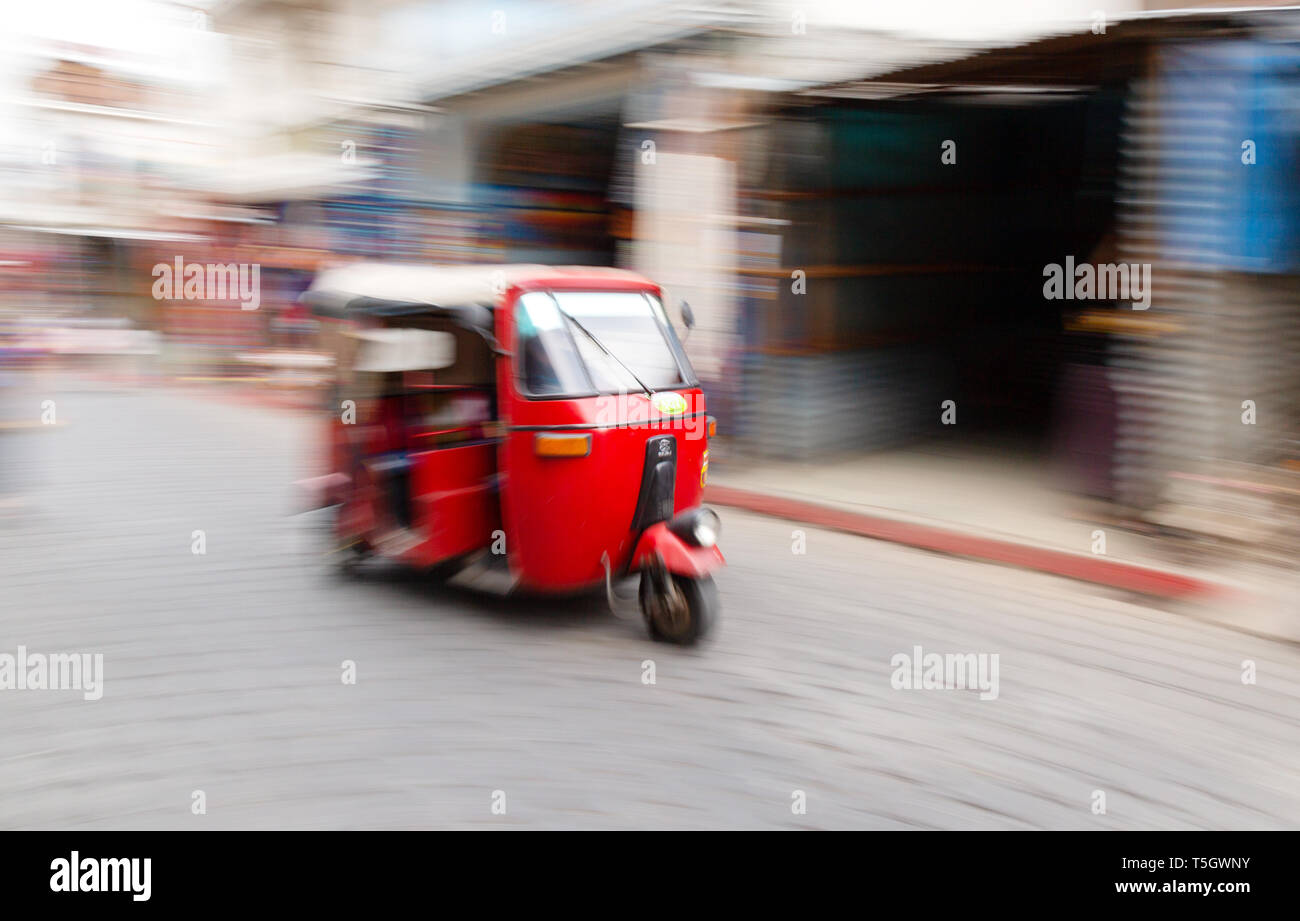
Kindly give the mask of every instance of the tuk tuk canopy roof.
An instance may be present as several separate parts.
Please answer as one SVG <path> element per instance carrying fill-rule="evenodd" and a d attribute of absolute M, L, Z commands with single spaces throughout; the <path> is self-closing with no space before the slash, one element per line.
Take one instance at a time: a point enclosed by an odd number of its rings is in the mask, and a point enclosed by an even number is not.
<path fill-rule="evenodd" d="M 467 325 L 481 325 L 484 308 L 493 308 L 504 291 L 516 285 L 563 285 L 576 279 L 607 278 L 625 283 L 629 281 L 649 284 L 643 277 L 628 271 L 603 267 L 558 267 L 525 264 L 417 265 L 362 262 L 321 272 L 300 299 L 318 313 L 337 317 L 361 315 L 394 316 L 434 313 L 450 314 Z"/>

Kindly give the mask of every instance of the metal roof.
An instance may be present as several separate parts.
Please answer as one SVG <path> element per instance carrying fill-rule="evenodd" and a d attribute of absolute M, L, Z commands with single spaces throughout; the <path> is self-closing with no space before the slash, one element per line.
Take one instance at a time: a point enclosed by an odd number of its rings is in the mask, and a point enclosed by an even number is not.
<path fill-rule="evenodd" d="M 1063 88 L 1073 84 L 1093 84 L 1130 78 L 1140 64 L 1140 52 L 1149 42 L 1202 35 L 1209 29 L 1242 30 L 1261 26 L 1274 28 L 1282 24 L 1300 25 L 1300 6 L 1259 6 L 1253 7 L 1158 10 L 1121 14 L 1106 20 L 1104 31 L 1094 34 L 1092 20 L 1055 24 L 1015 42 L 998 42 L 958 47 L 941 56 L 928 49 L 908 64 L 884 63 L 863 69 L 856 78 L 805 89 L 794 95 L 813 97 L 878 99 L 946 87 L 959 88 L 973 84 L 989 84 L 985 89 L 1006 88 L 1006 84 Z"/>
<path fill-rule="evenodd" d="M 552 20 L 531 24 L 527 42 L 503 41 L 499 47 L 488 46 L 474 49 L 472 53 L 430 61 L 426 70 L 415 77 L 419 97 L 426 102 L 440 101 L 539 75 L 606 61 L 650 48 L 665 45 L 745 20 L 744 3 L 723 0 L 706 9 L 692 0 L 609 0 L 602 4 L 575 4 L 573 8 L 555 7 Z"/>

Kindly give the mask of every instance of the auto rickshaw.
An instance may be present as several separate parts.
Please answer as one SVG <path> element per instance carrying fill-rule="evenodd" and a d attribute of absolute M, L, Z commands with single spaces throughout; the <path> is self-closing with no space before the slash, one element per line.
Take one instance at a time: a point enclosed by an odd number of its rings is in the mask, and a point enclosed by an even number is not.
<path fill-rule="evenodd" d="M 716 431 L 697 378 L 661 301 L 660 287 L 632 272 L 603 268 L 524 265 L 425 267 L 360 263 L 323 271 L 302 298 L 318 315 L 335 320 L 339 374 L 331 425 L 327 504 L 335 506 L 338 551 L 346 566 L 373 555 L 447 574 L 470 564 L 503 570 L 514 588 L 541 593 L 578 593 L 604 585 L 612 606 L 617 604 L 616 582 L 639 575 L 638 603 L 652 638 L 687 645 L 703 637 L 717 618 L 719 601 L 712 575 L 725 561 L 717 546 L 720 518 L 700 502 L 708 471 L 708 440 Z M 682 323 L 694 325 L 689 306 L 682 302 Z"/>

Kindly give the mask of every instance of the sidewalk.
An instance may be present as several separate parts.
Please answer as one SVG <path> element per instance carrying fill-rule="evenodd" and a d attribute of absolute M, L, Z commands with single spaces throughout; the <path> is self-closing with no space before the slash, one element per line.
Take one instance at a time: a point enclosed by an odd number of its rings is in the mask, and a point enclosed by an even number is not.
<path fill-rule="evenodd" d="M 945 446 L 856 455 L 816 463 L 758 462 L 730 458 L 725 446 L 711 462 L 705 501 L 711 505 L 735 507 L 811 525 L 948 554 L 1036 570 L 1160 599 L 1194 602 L 1206 617 L 1251 631 L 1300 640 L 1300 613 L 1296 609 L 1294 580 L 1277 570 L 1231 561 L 1187 562 L 1175 559 L 1170 543 L 1092 518 L 1083 502 L 1052 487 L 1042 459 L 1014 451 L 958 450 Z M 1105 553 L 1093 553 L 1096 531 L 1104 532 Z"/>

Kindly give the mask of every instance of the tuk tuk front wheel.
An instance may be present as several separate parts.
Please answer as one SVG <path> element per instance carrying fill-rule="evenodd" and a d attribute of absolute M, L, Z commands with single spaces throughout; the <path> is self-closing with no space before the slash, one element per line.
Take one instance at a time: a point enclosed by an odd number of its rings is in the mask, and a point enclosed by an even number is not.
<path fill-rule="evenodd" d="M 702 639 L 709 633 L 717 619 L 720 606 L 716 584 L 711 577 L 706 576 L 696 579 L 648 569 L 642 571 L 638 597 L 651 639 L 683 645 L 691 645 Z"/>

